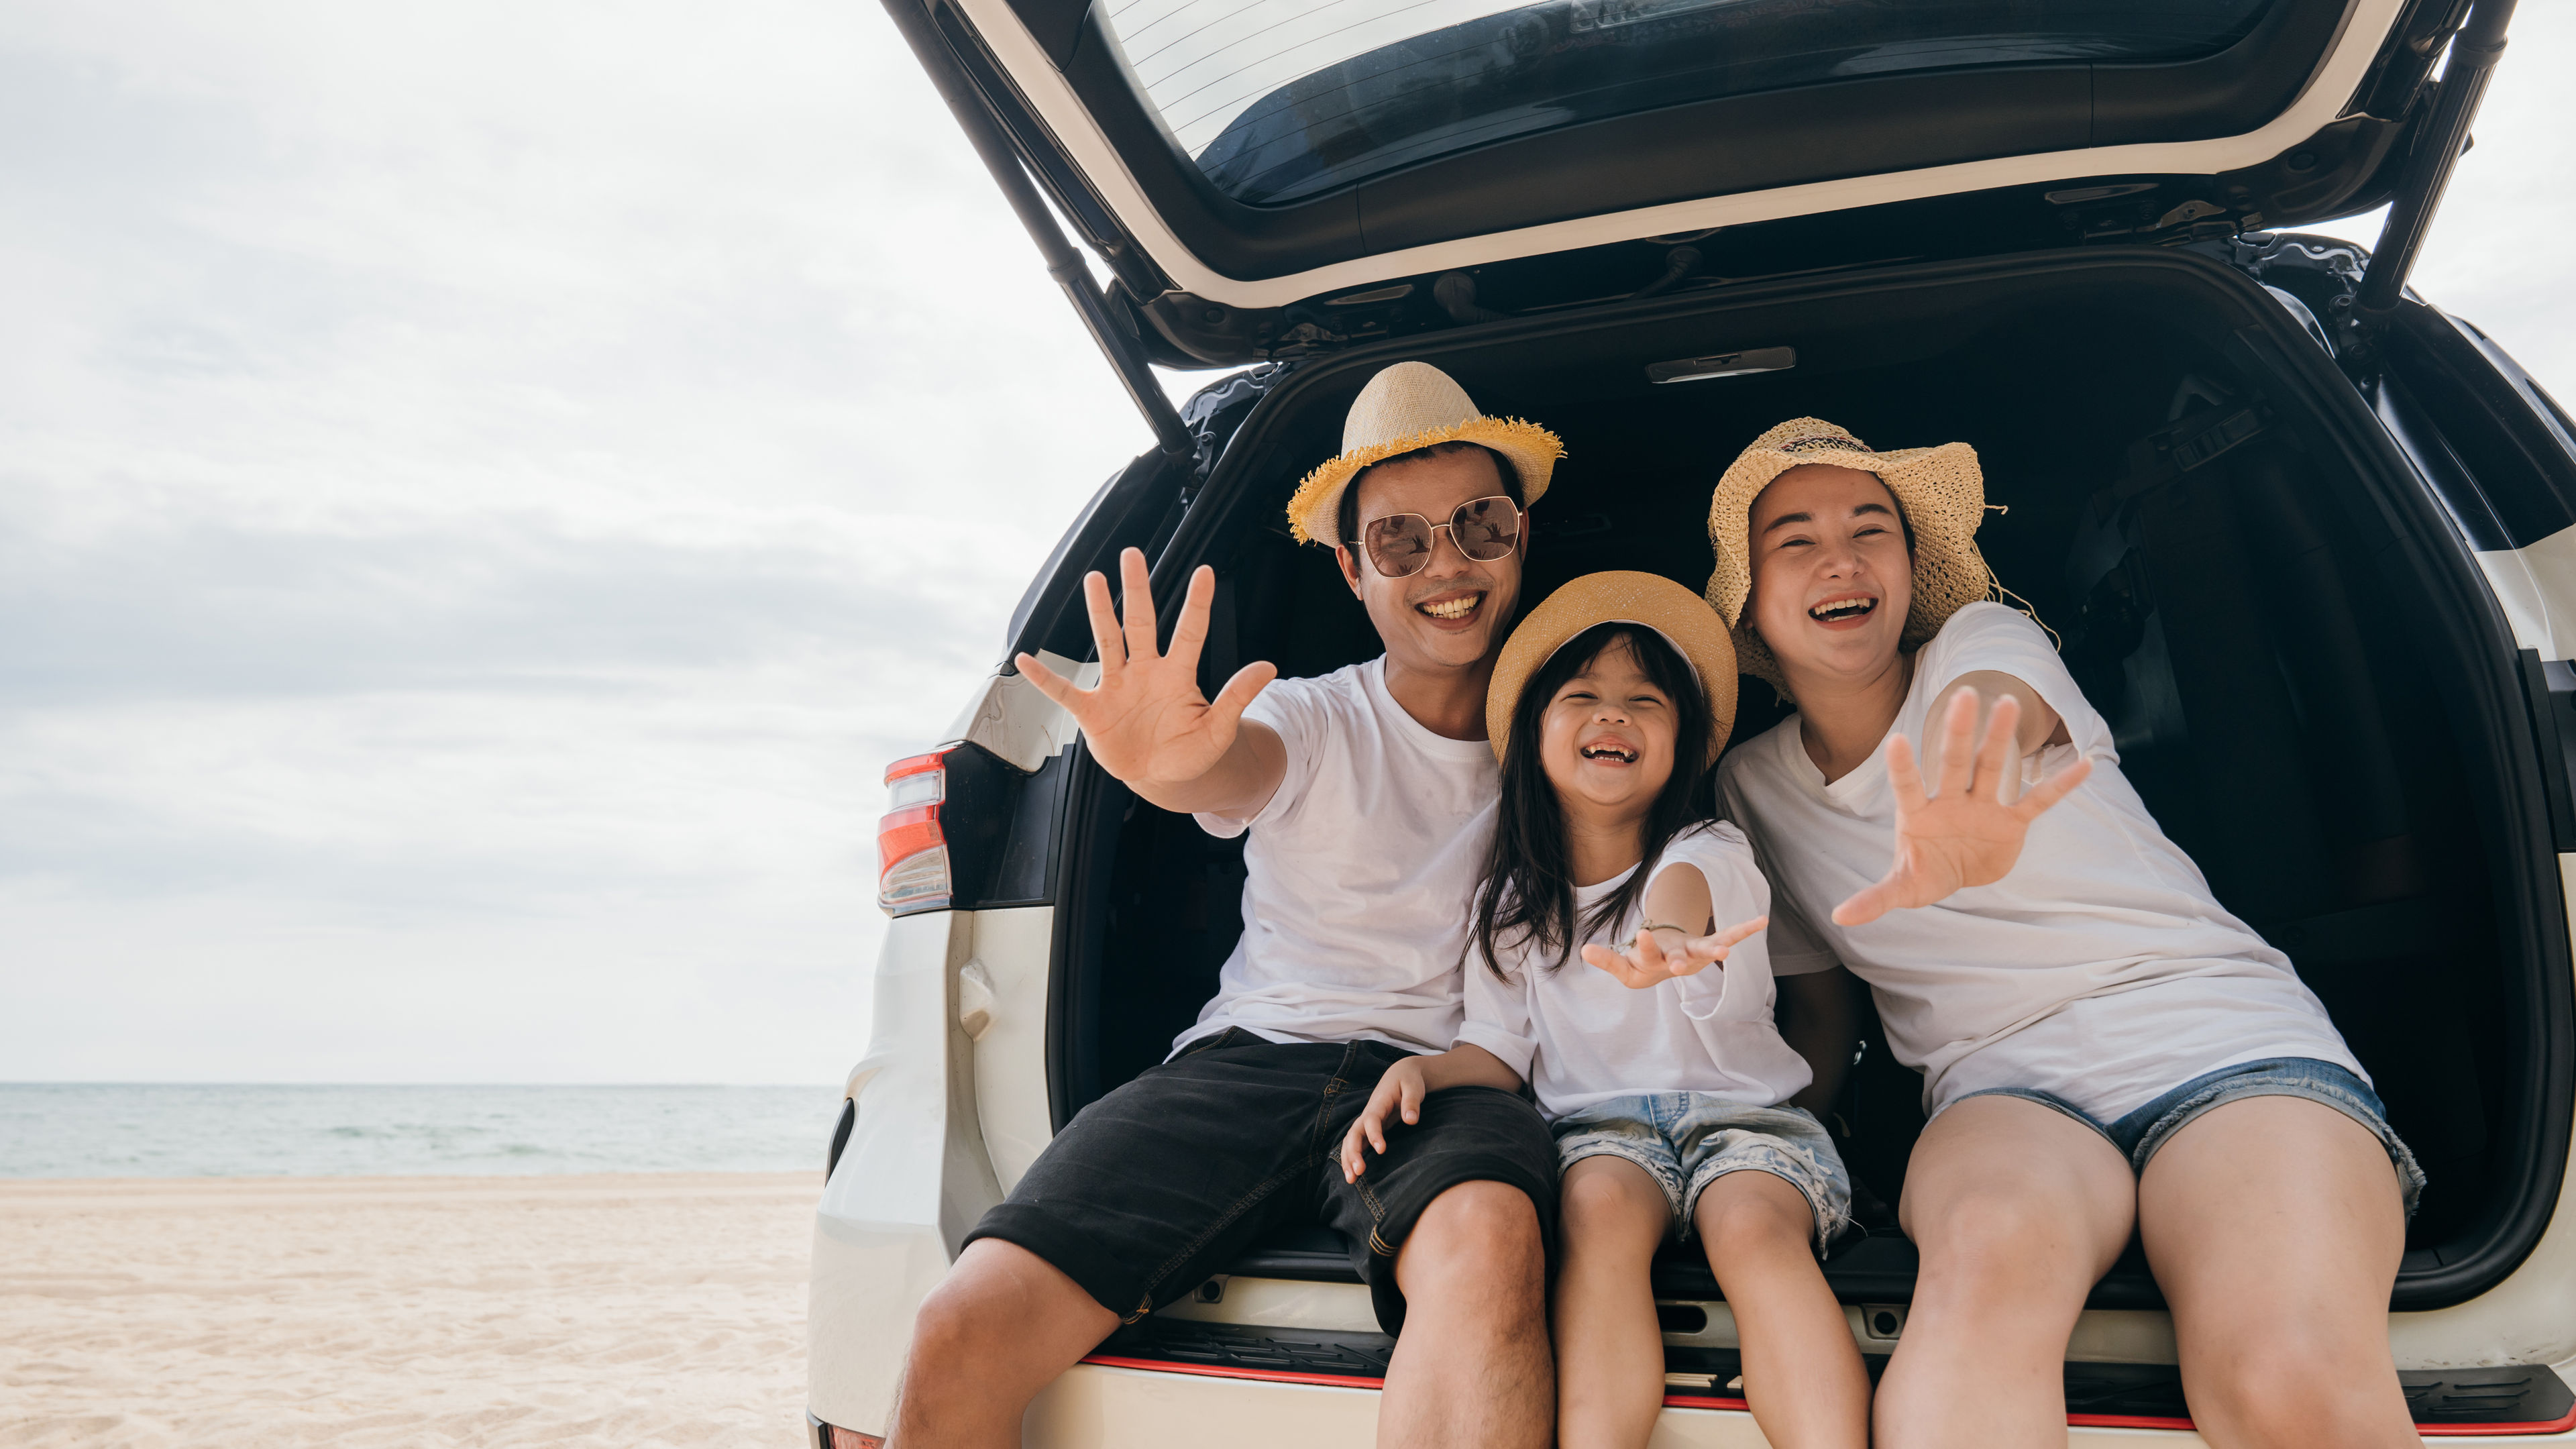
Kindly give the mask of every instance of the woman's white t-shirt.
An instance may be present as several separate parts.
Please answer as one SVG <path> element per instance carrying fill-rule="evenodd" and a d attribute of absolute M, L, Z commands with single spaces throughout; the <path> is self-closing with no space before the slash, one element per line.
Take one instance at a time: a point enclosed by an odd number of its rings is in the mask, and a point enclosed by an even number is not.
<path fill-rule="evenodd" d="M 1383 657 L 1317 677 L 1274 681 L 1243 715 L 1276 731 L 1286 751 L 1285 775 L 1270 800 L 1248 821 L 1200 813 L 1200 826 L 1221 838 L 1245 833 L 1244 932 L 1220 971 L 1218 992 L 1174 1046 L 1236 1026 L 1276 1042 L 1375 1040 L 1418 1052 L 1446 1050 L 1459 1025 L 1466 908 L 1482 875 L 1498 799 L 1498 769 L 1489 744 L 1439 736 L 1408 714 L 1385 687 Z"/>
<path fill-rule="evenodd" d="M 1498 944 L 1505 979 L 1497 979 L 1477 952 L 1466 963 L 1465 1020 L 1456 1039 L 1490 1051 L 1531 1083 L 1541 1112 L 1550 1120 L 1615 1097 L 1648 1092 L 1696 1091 L 1754 1107 L 1782 1103 L 1812 1080 L 1809 1065 L 1780 1037 L 1773 1020 L 1774 982 L 1762 932 L 1732 948 L 1725 961 L 1673 982 L 1638 991 L 1582 960 L 1579 947 L 1551 971 L 1543 954 Z M 1687 830 L 1666 847 L 1654 871 L 1688 865 L 1706 876 L 1716 922 L 1721 928 L 1767 913 L 1770 895 L 1745 835 L 1733 825 L 1714 822 Z M 1590 941 L 1616 945 L 1632 939 L 1641 919 L 1639 903 Z M 1620 888 L 1633 869 L 1574 893 L 1578 914 Z"/>
<path fill-rule="evenodd" d="M 1969 672 L 1999 671 L 2027 683 L 2062 719 L 2072 740 L 2023 761 L 2025 786 L 2083 756 L 2094 762 L 2090 779 L 2033 824 L 2016 866 L 2003 880 L 1852 928 L 1831 923 L 1833 907 L 1884 875 L 1893 855 L 1893 799 L 1882 753 L 1830 785 L 1804 748 L 1797 716 L 1731 752 L 1720 766 L 1720 799 L 1759 844 L 1775 893 L 1770 934 L 1775 962 L 1840 960 L 1872 986 L 1893 1056 L 1924 1073 L 1927 1114 L 1988 1087 L 2040 1088 L 2107 1122 L 2201 1073 L 2278 1055 L 2322 1059 L 2362 1073 L 2326 1013 L 2283 955 L 2219 905 L 2198 867 L 2165 836 L 2119 768 L 2110 727 L 2089 704 L 2038 626 L 2018 612 L 1984 601 L 1960 610 L 1919 652 L 1909 693 L 1891 729 L 1921 741 L 1932 694 Z"/>

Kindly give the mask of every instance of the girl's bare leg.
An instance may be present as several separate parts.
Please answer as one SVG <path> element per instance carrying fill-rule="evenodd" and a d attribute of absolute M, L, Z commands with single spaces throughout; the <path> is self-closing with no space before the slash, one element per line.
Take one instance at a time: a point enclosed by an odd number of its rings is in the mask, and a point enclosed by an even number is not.
<path fill-rule="evenodd" d="M 2244 1099 L 2215 1108 L 2181 1129 L 2150 1162 L 2139 1188 L 2140 1229 L 2149 1260 L 2173 1313 L 2186 1395 L 2202 1435 L 2220 1449 L 2420 1445 L 2390 1356 L 2387 1305 L 2403 1247 L 2405 1223 L 2396 1173 L 2376 1135 L 2342 1113 L 2310 1100 L 2277 1096 Z"/>
<path fill-rule="evenodd" d="M 2136 1213 L 2136 1184 L 2127 1160 L 2097 1132 L 2047 1107 L 2020 1097 L 1986 1096 L 1961 1101 L 1935 1117 L 1913 1150 L 1899 1218 L 1922 1258 L 1909 1319 L 1875 1396 L 1874 1420 L 1881 1449 L 2065 1449 L 2063 1355 L 2085 1297 L 2126 1244 Z"/>
<path fill-rule="evenodd" d="M 1713 1272 L 1735 1317 L 1742 1347 L 1745 1393 L 1763 1436 L 1778 1449 L 1866 1449 L 1872 1391 L 1847 1321 L 1814 1256 L 1815 1217 L 1806 1197 L 1786 1180 L 1765 1171 L 1739 1170 L 1720 1177 L 1700 1194 L 1694 1219 Z"/>
<path fill-rule="evenodd" d="M 1660 1186 L 1642 1167 L 1612 1155 L 1580 1159 L 1565 1174 L 1561 1188 L 1560 1263 L 1552 1311 L 1558 1378 L 1558 1443 L 1561 1449 L 1644 1449 L 1663 1402 L 1663 1346 L 1650 1283 L 1651 1258 L 1669 1229 L 1673 1212 Z"/>

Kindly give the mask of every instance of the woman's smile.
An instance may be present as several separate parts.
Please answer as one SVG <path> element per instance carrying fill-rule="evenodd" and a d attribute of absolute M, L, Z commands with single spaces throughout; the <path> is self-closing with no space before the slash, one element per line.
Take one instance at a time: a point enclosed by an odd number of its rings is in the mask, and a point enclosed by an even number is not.
<path fill-rule="evenodd" d="M 1843 592 L 1809 608 L 1808 616 L 1823 627 L 1837 629 L 1848 629 L 1860 627 L 1876 612 L 1880 601 L 1875 594 L 1859 592 Z"/>

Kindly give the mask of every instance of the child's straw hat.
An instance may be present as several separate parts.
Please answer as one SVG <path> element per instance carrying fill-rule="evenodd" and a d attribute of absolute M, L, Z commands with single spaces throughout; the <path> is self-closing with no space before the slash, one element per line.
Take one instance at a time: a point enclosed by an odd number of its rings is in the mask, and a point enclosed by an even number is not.
<path fill-rule="evenodd" d="M 1777 425 L 1760 436 L 1730 466 L 1713 491 L 1708 526 L 1715 562 L 1705 599 L 1732 628 L 1741 669 L 1789 693 L 1775 657 L 1744 617 L 1753 575 L 1748 540 L 1750 504 L 1780 473 L 1805 464 L 1837 465 L 1876 474 L 1898 501 L 1913 540 L 1912 604 L 1899 642 L 1904 649 L 1920 648 L 1959 608 L 1994 595 L 1995 579 L 1973 540 L 1985 512 L 1981 470 L 1974 449 L 1963 442 L 1877 453 L 1845 429 L 1817 418 L 1799 418 Z"/>
<path fill-rule="evenodd" d="M 1637 624 L 1653 630 L 1678 651 L 1696 674 L 1709 707 L 1710 727 L 1702 768 L 1714 764 L 1731 732 L 1736 709 L 1738 677 L 1736 652 L 1719 617 L 1686 587 L 1658 575 L 1632 571 L 1605 571 L 1582 576 L 1556 589 L 1518 624 L 1499 655 L 1489 688 L 1487 708 L 1488 739 L 1498 760 L 1503 759 L 1519 701 L 1531 678 L 1567 643 L 1595 625 L 1616 622 Z"/>
<path fill-rule="evenodd" d="M 1438 368 L 1419 361 L 1405 361 L 1380 370 L 1362 390 L 1346 417 L 1342 453 L 1314 470 L 1300 484 L 1285 510 L 1295 539 L 1339 547 L 1338 504 L 1343 490 L 1361 470 L 1388 458 L 1447 442 L 1467 442 L 1487 447 L 1509 460 L 1517 474 L 1522 506 L 1533 505 L 1548 488 L 1554 462 L 1565 454 L 1559 438 L 1532 422 L 1483 416 L 1459 384 Z"/>

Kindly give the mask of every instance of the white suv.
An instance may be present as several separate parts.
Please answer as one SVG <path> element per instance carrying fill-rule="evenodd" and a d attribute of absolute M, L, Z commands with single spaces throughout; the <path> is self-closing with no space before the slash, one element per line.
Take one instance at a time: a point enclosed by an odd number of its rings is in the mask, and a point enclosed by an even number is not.
<path fill-rule="evenodd" d="M 2511 0 L 1557 0 L 1512 8 L 1485 0 L 885 0 L 1151 423 L 1160 445 L 1110 477 L 1031 586 L 1000 645 L 1072 671 L 1090 653 L 1079 576 L 1141 546 L 1163 607 L 1198 563 L 1219 577 L 1205 666 L 1210 688 L 1252 658 L 1312 676 L 1377 652 L 1367 620 L 1324 558 L 1285 537 L 1280 507 L 1372 372 L 1404 357 L 1440 365 L 1491 411 L 1542 419 L 1571 449 L 1534 521 L 1527 598 L 1597 568 L 1649 568 L 1698 589 L 1711 568 L 1700 519 L 1723 461 L 1780 417 L 1831 416 L 1871 439 L 1969 438 L 2003 515 L 1979 539 L 1999 575 L 2063 635 L 2066 660 L 2117 731 L 2124 771 L 2230 908 L 2288 952 L 2363 1062 L 2431 1179 L 2394 1289 L 2389 1339 L 2424 1433 L 2576 1444 L 2576 1210 L 2560 1211 L 2576 1097 L 2576 982 L 2568 910 L 2576 833 L 2576 424 L 2483 333 L 2402 289 L 2502 42 Z M 916 1308 L 965 1234 L 1076 1111 L 1157 1059 L 1205 1000 L 1240 929 L 1241 847 L 1143 803 L 1089 762 L 1068 719 L 1002 663 L 935 749 L 890 767 L 873 1031 L 832 1144 L 812 1263 L 809 1414 L 818 1447 L 877 1444 Z M 1318 1230 L 1264 1244 L 1182 1301 L 1116 1334 L 1031 1408 L 1027 1441 L 1048 1446 L 1365 1443 L 1389 1346 L 1339 1243 Z M 1916 1257 L 1889 1217 L 1920 1122 L 1918 1078 L 1888 1059 L 1873 1022 L 1831 1122 L 1863 1191 L 1861 1224 L 1833 1245 L 1825 1270 L 1874 1364 L 1903 1333 Z M 2193 1442 L 2161 1298 L 2134 1252 L 2099 1284 L 2068 1348 L 2069 1439 Z M 1676 1253 L 1656 1271 L 1671 1390 L 1656 1444 L 1759 1445 L 1737 1393 L 1734 1324 L 1703 1264 Z M 2395 203 L 2378 253 L 2282 229 Z M 1147 367 L 1243 367 L 1175 412 Z M 1750 688 L 1737 739 L 1761 733 L 1769 691 Z"/>

